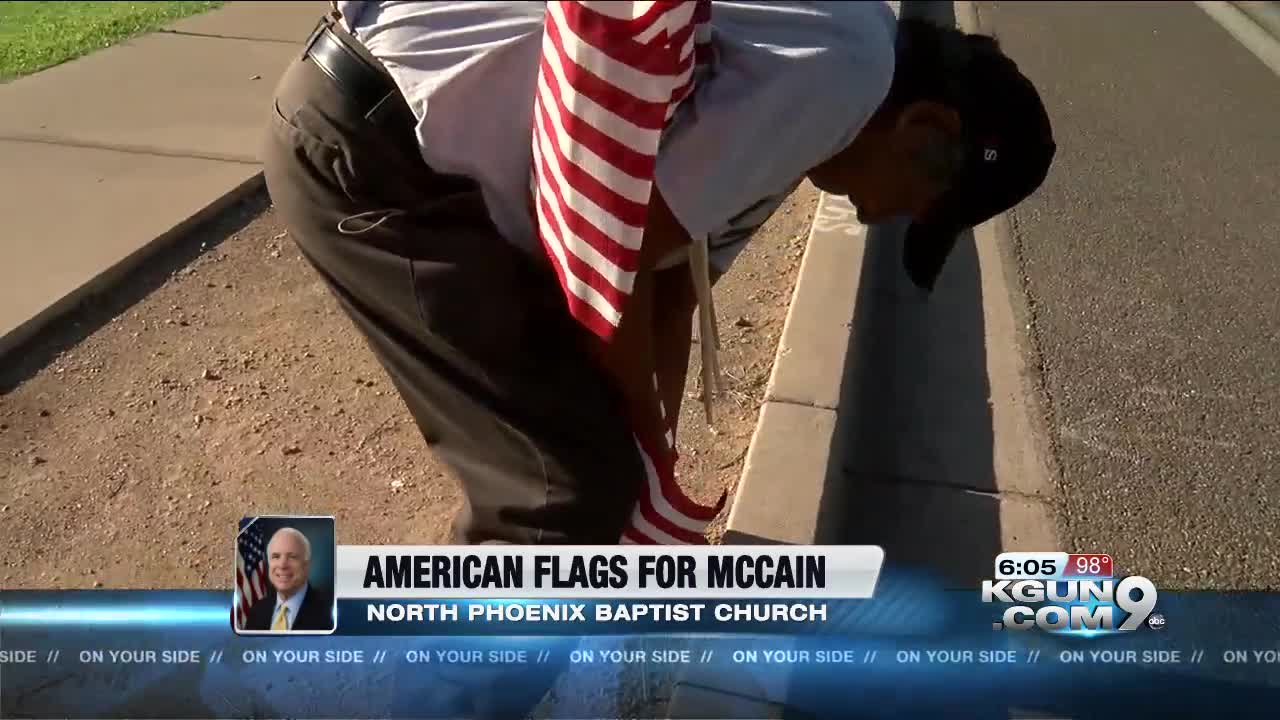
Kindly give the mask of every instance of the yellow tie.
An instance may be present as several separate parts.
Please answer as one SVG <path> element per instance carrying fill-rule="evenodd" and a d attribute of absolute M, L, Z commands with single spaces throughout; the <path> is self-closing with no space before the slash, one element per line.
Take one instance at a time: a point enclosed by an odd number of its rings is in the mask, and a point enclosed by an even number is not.
<path fill-rule="evenodd" d="M 283 605 L 279 609 L 271 629 L 274 631 L 286 631 L 289 629 L 287 619 L 288 607 Z"/>

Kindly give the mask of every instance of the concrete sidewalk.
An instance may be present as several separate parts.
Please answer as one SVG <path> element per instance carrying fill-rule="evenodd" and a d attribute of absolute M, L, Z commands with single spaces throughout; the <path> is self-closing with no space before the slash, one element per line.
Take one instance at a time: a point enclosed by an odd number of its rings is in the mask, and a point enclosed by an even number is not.
<path fill-rule="evenodd" d="M 2 239 L 6 261 L 0 265 L 0 354 L 6 353 L 132 267 L 195 222 L 200 221 L 261 185 L 256 152 L 275 82 L 329 3 L 310 0 L 303 2 L 237 2 L 65 64 L 0 86 L 0 165 L 12 169 L 0 176 L 0 211 L 7 223 Z"/>

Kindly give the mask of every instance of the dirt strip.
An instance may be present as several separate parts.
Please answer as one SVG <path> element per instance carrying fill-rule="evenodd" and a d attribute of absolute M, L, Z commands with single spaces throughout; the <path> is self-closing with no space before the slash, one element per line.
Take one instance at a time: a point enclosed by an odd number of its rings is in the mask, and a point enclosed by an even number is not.
<path fill-rule="evenodd" d="M 0 542 L 5 548 L 0 588 L 69 588 L 224 587 L 230 574 L 229 532 L 242 515 L 275 512 L 331 513 L 337 516 L 339 543 L 438 543 L 461 499 L 453 481 L 432 457 L 381 369 L 299 253 L 275 214 L 260 199 L 248 202 L 94 307 L 73 318 L 4 366 L 0 404 Z M 681 433 L 681 482 L 699 499 L 712 500 L 738 477 L 767 379 L 816 199 L 812 188 L 801 189 L 760 233 L 717 289 L 728 389 L 720 401 L 721 425 L 713 435 L 695 398 L 684 404 Z M 688 395 L 697 397 L 697 358 L 693 358 Z"/>

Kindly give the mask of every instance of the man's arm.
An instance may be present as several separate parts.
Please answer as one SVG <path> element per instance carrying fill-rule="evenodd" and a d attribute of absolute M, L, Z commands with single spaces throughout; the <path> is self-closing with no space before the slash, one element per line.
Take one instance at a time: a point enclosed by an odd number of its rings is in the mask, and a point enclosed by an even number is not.
<path fill-rule="evenodd" d="M 655 317 L 660 317 L 659 306 L 666 301 L 656 293 L 654 266 L 659 259 L 688 244 L 689 237 L 672 213 L 655 184 L 652 192 L 633 290 L 623 303 L 621 321 L 610 341 L 605 342 L 592 335 L 589 341 L 592 352 L 612 378 L 625 399 L 632 428 L 646 440 L 653 452 L 664 452 L 668 449 L 664 437 L 668 429 L 659 406 L 661 395 L 654 390 L 654 378 L 658 368 L 658 337 L 655 331 Z M 687 340 L 682 352 L 687 363 Z M 661 462 L 666 462 L 668 458 L 665 454 Z"/>
<path fill-rule="evenodd" d="M 332 617 L 333 595 L 330 591 L 318 589 L 313 586 L 310 586 L 304 599 L 293 629 L 298 630 L 327 630 L 332 629 Z"/>

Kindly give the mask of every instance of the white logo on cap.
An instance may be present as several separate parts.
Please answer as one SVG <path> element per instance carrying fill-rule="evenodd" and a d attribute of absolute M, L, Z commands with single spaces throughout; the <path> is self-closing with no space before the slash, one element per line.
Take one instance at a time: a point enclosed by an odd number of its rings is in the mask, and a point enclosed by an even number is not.
<path fill-rule="evenodd" d="M 988 162 L 993 162 L 997 160 L 998 156 L 997 150 L 993 148 L 987 148 L 984 152 L 984 160 Z"/>

